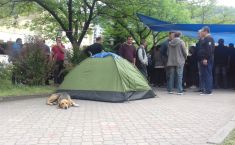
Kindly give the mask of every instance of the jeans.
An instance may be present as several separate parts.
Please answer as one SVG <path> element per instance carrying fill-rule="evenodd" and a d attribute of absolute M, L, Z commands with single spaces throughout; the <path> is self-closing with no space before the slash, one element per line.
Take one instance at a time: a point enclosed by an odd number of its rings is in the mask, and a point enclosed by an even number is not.
<path fill-rule="evenodd" d="M 218 65 L 215 67 L 215 87 L 218 88 L 222 86 L 220 85 L 221 83 L 219 83 L 222 74 L 222 84 L 223 84 L 222 87 L 227 88 L 228 87 L 227 74 L 227 67 L 226 66 Z"/>
<path fill-rule="evenodd" d="M 199 90 L 202 91 L 203 91 L 205 87 L 203 82 L 202 79 L 202 68 L 200 67 L 202 67 L 200 62 L 198 62 L 198 66 L 199 74 L 198 73 L 199 77 Z"/>
<path fill-rule="evenodd" d="M 213 62 L 212 60 L 208 60 L 208 64 L 207 65 L 203 65 L 201 61 L 200 65 L 201 81 L 202 89 L 204 90 L 201 90 L 205 93 L 212 93 L 213 83 L 213 76 L 212 72 L 213 66 Z"/>
<path fill-rule="evenodd" d="M 184 65 L 180 66 L 169 66 L 168 68 L 169 78 L 167 88 L 168 92 L 172 92 L 174 87 L 175 79 L 175 75 L 177 79 L 176 85 L 177 83 L 177 89 L 178 93 L 182 93 L 183 91 L 182 81 L 183 77 L 183 71 Z"/>
<path fill-rule="evenodd" d="M 61 84 L 63 80 L 62 70 L 64 69 L 64 61 L 56 61 L 54 73 L 54 83 L 57 84 Z"/>

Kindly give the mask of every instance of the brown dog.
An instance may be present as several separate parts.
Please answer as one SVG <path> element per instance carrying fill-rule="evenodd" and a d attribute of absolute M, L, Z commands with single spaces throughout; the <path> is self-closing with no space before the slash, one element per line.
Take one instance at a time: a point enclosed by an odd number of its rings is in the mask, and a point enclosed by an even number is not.
<path fill-rule="evenodd" d="M 61 93 L 56 93 L 49 96 L 47 100 L 47 104 L 50 105 L 57 105 L 58 103 L 58 107 L 63 109 L 67 109 L 72 106 L 77 107 L 78 107 L 80 106 L 73 101 L 68 93 L 63 92 Z"/>

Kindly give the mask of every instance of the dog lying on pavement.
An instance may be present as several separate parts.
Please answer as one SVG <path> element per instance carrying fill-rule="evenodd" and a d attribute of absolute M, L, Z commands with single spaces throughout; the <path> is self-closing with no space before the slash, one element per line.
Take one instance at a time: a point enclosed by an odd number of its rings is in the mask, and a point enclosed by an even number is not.
<path fill-rule="evenodd" d="M 79 107 L 79 105 L 74 102 L 71 98 L 69 94 L 65 92 L 60 92 L 62 93 L 56 93 L 49 96 L 47 100 L 47 105 L 58 105 L 58 107 L 64 109 L 68 109 L 68 108 L 73 106 L 75 107 Z"/>

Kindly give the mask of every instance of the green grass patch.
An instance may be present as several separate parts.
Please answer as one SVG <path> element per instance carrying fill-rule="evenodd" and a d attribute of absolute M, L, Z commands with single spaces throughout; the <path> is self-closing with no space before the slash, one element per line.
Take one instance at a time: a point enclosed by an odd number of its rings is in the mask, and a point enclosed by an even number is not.
<path fill-rule="evenodd" d="M 36 95 L 52 93 L 56 90 L 56 88 L 52 86 L 33 86 L 17 85 L 12 85 L 10 81 L 8 80 L 0 80 L 0 96 L 2 97 L 13 96 L 17 96 L 32 95 Z"/>
<path fill-rule="evenodd" d="M 225 140 L 223 144 L 220 145 L 235 145 L 235 130 L 233 130 L 230 134 Z"/>

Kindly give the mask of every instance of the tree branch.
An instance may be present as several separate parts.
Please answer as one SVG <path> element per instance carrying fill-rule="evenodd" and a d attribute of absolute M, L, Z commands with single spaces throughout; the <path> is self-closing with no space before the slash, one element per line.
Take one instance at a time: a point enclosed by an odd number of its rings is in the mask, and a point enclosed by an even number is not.
<path fill-rule="evenodd" d="M 56 12 L 52 10 L 54 9 L 52 9 L 41 0 L 31 0 L 33 1 L 43 8 L 51 14 L 59 24 L 64 31 L 68 31 L 68 30 L 60 18 L 56 13 Z"/>

